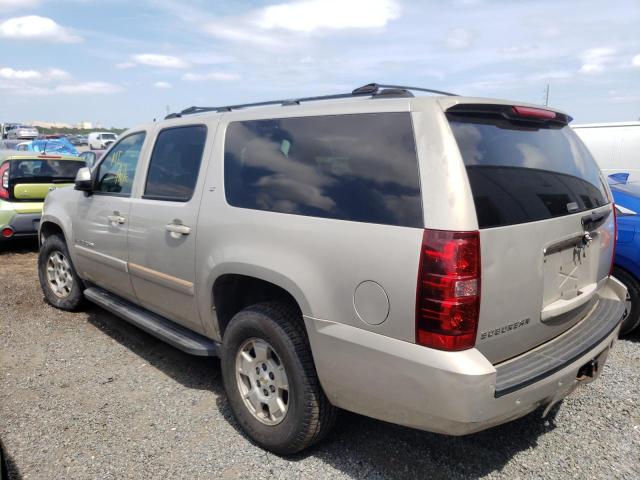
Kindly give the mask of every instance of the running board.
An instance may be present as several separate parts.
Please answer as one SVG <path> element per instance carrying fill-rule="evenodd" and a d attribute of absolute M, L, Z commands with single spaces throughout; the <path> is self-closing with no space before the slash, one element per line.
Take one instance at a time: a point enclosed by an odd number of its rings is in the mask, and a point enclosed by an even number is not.
<path fill-rule="evenodd" d="M 145 331 L 150 334 L 187 353 L 198 356 L 218 356 L 218 344 L 214 341 L 134 304 L 97 287 L 89 287 L 83 293 L 87 299 Z"/>

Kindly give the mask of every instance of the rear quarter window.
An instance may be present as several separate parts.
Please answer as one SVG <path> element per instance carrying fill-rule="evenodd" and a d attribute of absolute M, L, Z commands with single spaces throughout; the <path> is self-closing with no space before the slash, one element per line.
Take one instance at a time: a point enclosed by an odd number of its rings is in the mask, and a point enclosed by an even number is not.
<path fill-rule="evenodd" d="M 418 167 L 412 126 L 409 112 L 290 118 L 233 122 L 228 125 L 225 140 L 225 194 L 229 204 L 237 207 L 291 214 L 410 227 L 423 227 Z"/>

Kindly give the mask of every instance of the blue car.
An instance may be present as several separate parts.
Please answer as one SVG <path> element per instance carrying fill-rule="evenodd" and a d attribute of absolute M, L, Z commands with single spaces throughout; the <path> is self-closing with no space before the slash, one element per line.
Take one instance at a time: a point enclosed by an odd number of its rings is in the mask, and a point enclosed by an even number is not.
<path fill-rule="evenodd" d="M 25 146 L 24 150 L 45 153 L 67 154 L 66 155 L 78 156 L 78 151 L 68 139 L 61 137 L 62 138 L 48 139 L 40 139 L 34 140 Z"/>
<path fill-rule="evenodd" d="M 628 181 L 629 173 L 618 173 L 609 176 L 608 180 L 616 206 L 618 237 L 614 265 L 614 276 L 626 285 L 628 292 L 626 307 L 621 331 L 621 335 L 629 333 L 640 325 L 640 183 L 633 181 Z"/>

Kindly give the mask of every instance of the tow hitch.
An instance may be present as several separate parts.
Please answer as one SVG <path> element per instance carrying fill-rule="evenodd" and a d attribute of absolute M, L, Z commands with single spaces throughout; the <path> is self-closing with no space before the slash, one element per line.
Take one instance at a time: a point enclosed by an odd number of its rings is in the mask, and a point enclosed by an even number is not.
<path fill-rule="evenodd" d="M 606 349 L 595 358 L 590 361 L 579 368 L 576 378 L 577 382 L 567 391 L 559 392 L 556 395 L 547 405 L 542 414 L 542 418 L 546 418 L 551 409 L 565 397 L 578 387 L 580 382 L 590 380 L 596 377 L 599 372 L 599 366 L 601 359 L 604 364 L 608 353 L 608 349 Z"/>
<path fill-rule="evenodd" d="M 594 377 L 598 372 L 599 365 L 598 364 L 598 360 L 594 359 L 589 362 L 581 367 L 578 372 L 577 377 L 577 381 L 583 381 Z"/>

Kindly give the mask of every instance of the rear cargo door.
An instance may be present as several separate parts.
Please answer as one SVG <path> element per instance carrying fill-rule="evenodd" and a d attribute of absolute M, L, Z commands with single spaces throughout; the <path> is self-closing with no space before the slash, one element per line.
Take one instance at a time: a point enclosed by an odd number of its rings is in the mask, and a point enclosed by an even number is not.
<path fill-rule="evenodd" d="M 564 115 L 526 109 L 520 114 L 511 106 L 459 105 L 448 110 L 447 115 L 466 167 L 474 199 L 480 232 L 482 271 L 480 315 L 476 346 L 494 363 L 513 357 L 554 338 L 584 319 L 598 302 L 598 291 L 609 272 L 614 243 L 614 218 L 607 188 L 596 164 L 588 151 L 570 128 Z"/>
<path fill-rule="evenodd" d="M 10 194 L 13 199 L 19 202 L 23 201 L 27 202 L 42 201 L 51 190 L 72 185 L 78 170 L 85 166 L 85 162 L 78 160 L 69 160 L 57 157 L 42 157 L 36 158 L 12 159 L 9 174 Z"/>

